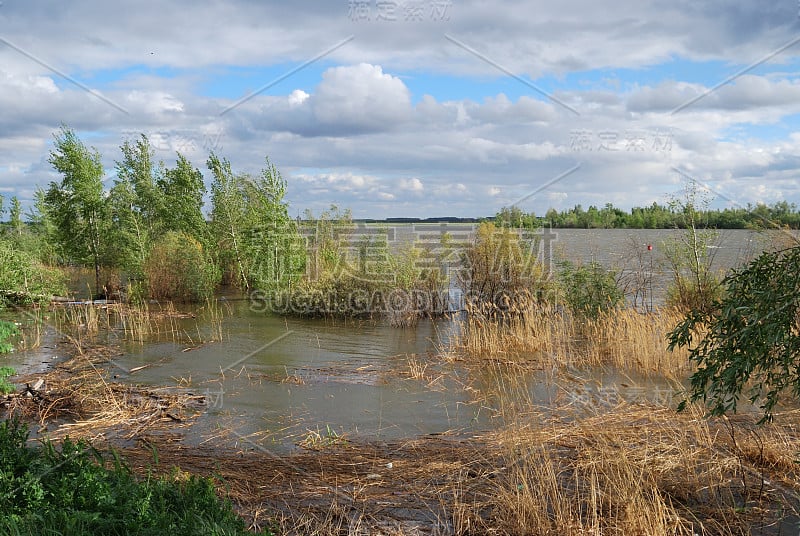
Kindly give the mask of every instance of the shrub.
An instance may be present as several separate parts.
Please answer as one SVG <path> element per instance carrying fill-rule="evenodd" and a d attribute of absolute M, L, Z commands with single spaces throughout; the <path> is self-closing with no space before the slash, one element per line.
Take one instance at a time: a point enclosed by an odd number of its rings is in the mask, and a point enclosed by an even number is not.
<path fill-rule="evenodd" d="M 16 374 L 16 370 L 11 367 L 3 366 L 5 367 L 0 367 L 0 394 L 4 394 L 3 395 L 11 393 L 15 391 L 14 385 L 9 382 L 8 378 Z"/>
<path fill-rule="evenodd" d="M 542 263 L 537 259 L 535 250 L 523 242 L 516 231 L 506 228 L 499 228 L 488 222 L 480 225 L 477 230 L 475 240 L 462 254 L 462 260 L 465 267 L 459 277 L 459 283 L 467 301 L 466 306 L 470 312 L 491 317 L 522 311 L 534 302 L 548 302 L 552 297 L 552 282 Z"/>
<path fill-rule="evenodd" d="M 395 326 L 407 326 L 415 324 L 422 315 L 435 316 L 447 311 L 447 281 L 438 268 L 442 260 L 435 255 L 429 268 L 422 267 L 422 249 L 410 245 L 394 253 L 389 248 L 387 231 L 376 227 L 373 233 L 366 233 L 356 242 L 351 235 L 355 229 L 348 211 L 342 212 L 333 206 L 330 211 L 325 211 L 316 219 L 308 212 L 304 232 L 308 240 L 307 260 L 303 265 L 307 267 L 306 275 L 288 290 L 272 294 L 269 307 L 273 312 L 297 314 L 302 316 L 385 317 Z M 449 253 L 448 237 L 443 237 L 441 251 Z"/>
<path fill-rule="evenodd" d="M 800 350 L 800 281 L 797 275 L 800 270 L 800 246 L 783 251 L 765 252 L 743 269 L 733 271 L 723 280 L 724 296 L 713 302 L 711 307 L 702 306 L 688 312 L 685 318 L 668 336 L 670 350 L 686 347 L 689 351 L 689 357 L 697 363 L 697 370 L 691 377 L 690 401 L 703 400 L 709 407 L 714 416 L 736 411 L 738 401 L 744 390 L 751 403 L 760 405 L 764 412 L 764 420 L 770 420 L 781 395 L 788 390 L 795 399 L 800 398 L 800 369 L 797 364 Z"/>
<path fill-rule="evenodd" d="M 201 301 L 209 297 L 220 280 L 220 272 L 198 241 L 181 232 L 169 232 L 154 244 L 144 264 L 144 273 L 150 298 L 195 302 Z"/>
<path fill-rule="evenodd" d="M 19 331 L 15 324 L 4 321 L 0 321 L 0 355 L 13 351 L 13 347 L 8 341 L 9 338 L 19 333 Z"/>
<path fill-rule="evenodd" d="M 213 534 L 248 535 L 242 520 L 235 514 L 229 501 L 220 500 L 215 494 L 214 481 L 193 476 L 186 479 L 149 477 L 139 482 L 118 455 L 106 456 L 87 443 L 64 440 L 59 451 L 53 443 L 46 442 L 39 448 L 27 447 L 27 429 L 16 420 L 0 422 L 0 534 L 57 534 L 66 535 L 103 534 L 149 535 L 155 534 L 196 535 Z"/>
<path fill-rule="evenodd" d="M 603 312 L 619 306 L 624 301 L 624 294 L 617 284 L 615 271 L 606 271 L 599 263 L 595 262 L 576 267 L 568 261 L 564 261 L 561 265 L 559 276 L 563 296 L 573 314 L 590 318 L 596 318 Z"/>
<path fill-rule="evenodd" d="M 49 302 L 53 295 L 62 294 L 66 292 L 63 275 L 59 270 L 46 267 L 37 261 L 34 256 L 19 249 L 12 243 L 0 240 L 0 308 L 8 304 L 25 305 L 34 303 Z"/>

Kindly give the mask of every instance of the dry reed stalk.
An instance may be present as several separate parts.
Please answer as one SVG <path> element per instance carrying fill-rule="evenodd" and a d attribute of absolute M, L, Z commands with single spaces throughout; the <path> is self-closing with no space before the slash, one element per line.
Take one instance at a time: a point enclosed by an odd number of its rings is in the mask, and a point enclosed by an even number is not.
<path fill-rule="evenodd" d="M 44 375 L 36 375 L 36 379 L 43 379 L 45 387 L 36 397 L 19 397 L 15 404 L 7 410 L 9 415 L 14 414 L 37 421 L 42 425 L 56 422 L 56 427 L 48 432 L 51 437 L 58 438 L 68 435 L 73 438 L 98 438 L 110 434 L 121 437 L 133 437 L 145 431 L 165 431 L 188 425 L 205 404 L 205 397 L 172 391 L 161 392 L 109 381 L 109 373 L 98 367 L 115 353 L 112 347 L 84 348 L 83 352 Z"/>
<path fill-rule="evenodd" d="M 589 365 L 610 365 L 627 370 L 634 370 L 647 375 L 655 373 L 668 378 L 686 377 L 693 367 L 688 356 L 688 351 L 684 348 L 671 352 L 667 350 L 667 335 L 682 319 L 682 315 L 676 309 L 662 309 L 646 315 L 631 308 L 604 312 L 595 320 L 589 322 L 585 325 L 586 359 Z"/>
<path fill-rule="evenodd" d="M 684 377 L 693 369 L 686 349 L 668 352 L 666 336 L 682 318 L 674 309 L 666 309 L 643 315 L 632 308 L 610 311 L 602 314 L 596 319 L 578 319 L 566 312 L 545 308 L 531 308 L 524 313 L 516 312 L 490 320 L 481 314 L 468 315 L 457 336 L 450 338 L 449 347 L 440 352 L 449 356 L 462 355 L 468 360 L 489 360 L 501 358 L 519 363 L 528 362 L 538 366 L 544 363 L 565 366 L 611 366 L 648 375 L 658 374 L 668 378 Z"/>
<path fill-rule="evenodd" d="M 427 376 L 426 373 L 430 363 L 421 359 L 415 354 L 410 354 L 406 356 L 406 365 L 408 369 L 407 376 L 416 380 L 426 380 Z"/>

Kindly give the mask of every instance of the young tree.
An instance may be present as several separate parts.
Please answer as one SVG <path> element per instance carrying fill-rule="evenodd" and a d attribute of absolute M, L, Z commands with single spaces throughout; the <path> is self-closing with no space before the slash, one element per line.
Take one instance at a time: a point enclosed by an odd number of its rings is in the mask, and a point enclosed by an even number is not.
<path fill-rule="evenodd" d="M 212 152 L 207 161 L 207 165 L 214 177 L 214 181 L 211 187 L 212 196 L 211 229 L 223 269 L 234 270 L 236 284 L 249 290 L 249 280 L 245 263 L 245 255 L 243 242 L 244 236 L 246 203 L 244 195 L 240 188 L 240 181 L 232 172 L 230 162 L 226 159 L 221 160 Z"/>
<path fill-rule="evenodd" d="M 202 212 L 203 202 L 203 197 L 206 191 L 202 174 L 184 155 L 178 153 L 176 167 L 166 170 L 157 181 L 157 185 L 163 197 L 163 210 L 161 219 L 166 230 L 183 232 L 204 244 L 208 243 L 208 235 L 206 222 Z"/>
<path fill-rule="evenodd" d="M 100 155 L 96 149 L 88 149 L 71 129 L 63 125 L 60 131 L 55 137 L 55 148 L 51 151 L 48 161 L 63 177 L 60 183 L 51 182 L 44 199 L 48 215 L 53 219 L 57 239 L 63 253 L 69 258 L 79 262 L 93 265 L 95 272 L 96 292 L 100 291 L 100 271 L 104 242 L 107 237 L 107 227 L 102 179 L 104 172 Z"/>
<path fill-rule="evenodd" d="M 710 200 L 705 197 L 695 181 L 688 181 L 682 198 L 674 198 L 669 205 L 678 216 L 678 224 L 684 230 L 678 238 L 668 240 L 664 242 L 663 249 L 673 277 L 672 285 L 668 290 L 667 302 L 684 310 L 710 308 L 713 300 L 719 296 L 720 289 L 718 277 L 711 270 L 712 259 L 709 255 L 708 249 L 718 237 L 716 230 L 709 229 L 706 221 Z"/>
<path fill-rule="evenodd" d="M 133 143 L 126 139 L 120 148 L 123 156 L 122 160 L 116 162 L 118 182 L 129 183 L 135 195 L 133 209 L 144 226 L 148 236 L 154 236 L 161 232 L 160 225 L 163 213 L 171 208 L 166 205 L 164 197 L 157 184 L 161 171 L 160 166 L 153 162 L 154 152 L 146 135 L 141 134 L 140 138 Z"/>
<path fill-rule="evenodd" d="M 9 222 L 11 233 L 16 236 L 20 236 L 22 234 L 23 224 L 21 217 L 21 204 L 17 196 L 11 198 L 11 205 L 9 211 Z"/>
<path fill-rule="evenodd" d="M 742 270 L 734 271 L 723 280 L 724 295 L 709 308 L 701 307 L 691 310 L 686 317 L 668 336 L 670 350 L 679 347 L 688 347 L 691 360 L 697 361 L 697 370 L 691 377 L 690 401 L 702 400 L 710 407 L 712 416 L 735 411 L 743 389 L 751 403 L 759 403 L 764 412 L 762 422 L 772 420 L 772 412 L 782 393 L 788 389 L 794 398 L 800 398 L 800 282 L 800 245 L 786 250 L 764 253 Z"/>
<path fill-rule="evenodd" d="M 290 284 L 302 271 L 306 256 L 300 245 L 300 240 L 295 223 L 290 217 L 284 200 L 286 183 L 276 168 L 268 159 L 260 176 L 234 175 L 229 162 L 213 154 L 209 157 L 208 166 L 214 176 L 212 192 L 211 230 L 218 249 L 221 264 L 234 272 L 237 284 L 246 289 L 256 286 L 261 290 L 282 288 Z"/>
<path fill-rule="evenodd" d="M 286 288 L 302 274 L 305 264 L 305 254 L 295 222 L 289 215 L 287 205 L 284 200 L 287 184 L 274 164 L 267 157 L 260 177 L 244 179 L 243 185 L 247 202 L 246 224 L 249 230 L 246 239 L 246 248 L 252 261 L 249 278 L 261 290 Z"/>
<path fill-rule="evenodd" d="M 111 260 L 113 264 L 126 270 L 132 276 L 141 278 L 143 265 L 149 251 L 153 237 L 140 207 L 140 201 L 132 184 L 127 178 L 116 181 L 109 194 L 108 200 L 111 223 L 111 234 L 115 247 L 111 255 Z"/>

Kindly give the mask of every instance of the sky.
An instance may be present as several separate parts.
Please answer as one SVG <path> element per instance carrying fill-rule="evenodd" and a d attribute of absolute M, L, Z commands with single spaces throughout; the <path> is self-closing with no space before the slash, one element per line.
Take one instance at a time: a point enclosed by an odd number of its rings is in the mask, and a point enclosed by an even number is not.
<path fill-rule="evenodd" d="M 351 209 L 355 218 L 489 216 L 510 205 L 541 215 L 547 210 L 612 203 L 623 209 L 668 201 L 679 195 L 687 181 L 695 181 L 718 208 L 782 201 L 800 203 L 800 8 L 798 0 L 613 1 L 581 0 L 546 2 L 430 0 L 308 1 L 284 2 L 237 0 L 201 2 L 1 0 L 0 5 L 0 196 L 18 196 L 28 207 L 36 189 L 60 179 L 48 162 L 54 135 L 63 123 L 102 154 L 108 186 L 113 184 L 122 141 L 145 134 L 168 167 L 181 152 L 212 182 L 205 163 L 210 151 L 230 160 L 235 172 L 258 174 L 268 156 L 285 177 L 291 216 L 332 206 Z"/>

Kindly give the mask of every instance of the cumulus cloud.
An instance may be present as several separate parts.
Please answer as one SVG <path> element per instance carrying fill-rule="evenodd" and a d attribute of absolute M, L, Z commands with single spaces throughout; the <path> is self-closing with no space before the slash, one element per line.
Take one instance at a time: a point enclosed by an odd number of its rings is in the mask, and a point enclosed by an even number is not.
<path fill-rule="evenodd" d="M 311 104 L 315 118 L 323 125 L 334 126 L 338 129 L 347 129 L 357 133 L 390 129 L 408 120 L 411 109 L 410 94 L 402 80 L 384 72 L 380 66 L 363 63 L 353 66 L 345 66 L 332 68 L 323 73 L 321 83 L 317 88 Z"/>

